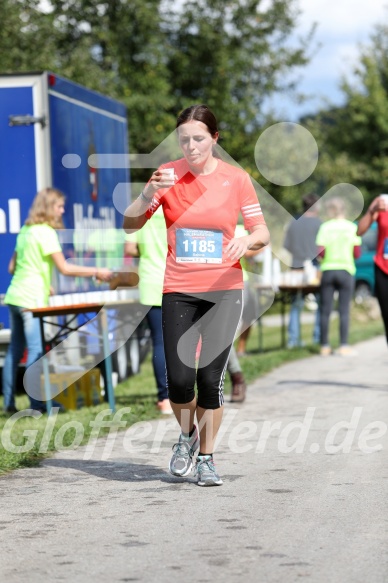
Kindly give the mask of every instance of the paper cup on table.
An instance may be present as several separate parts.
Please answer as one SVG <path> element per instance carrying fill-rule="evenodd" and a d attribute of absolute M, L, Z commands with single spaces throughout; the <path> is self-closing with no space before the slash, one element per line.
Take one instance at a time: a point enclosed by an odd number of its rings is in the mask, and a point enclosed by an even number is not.
<path fill-rule="evenodd" d="M 65 294 L 62 296 L 63 300 L 63 305 L 71 305 L 73 303 L 72 300 L 72 294 Z"/>
<path fill-rule="evenodd" d="M 116 290 L 112 290 L 114 291 L 110 291 L 110 301 L 114 302 L 119 300 L 119 292 Z"/>
<path fill-rule="evenodd" d="M 96 292 L 94 292 L 95 294 L 95 299 L 94 297 L 93 303 L 97 303 L 99 304 L 103 303 L 103 299 L 102 292 L 100 291 Z"/>
<path fill-rule="evenodd" d="M 76 305 L 79 304 L 78 297 L 78 293 L 72 293 L 71 296 L 70 304 L 72 305 Z"/>
<path fill-rule="evenodd" d="M 98 295 L 97 297 L 98 292 L 86 292 L 86 303 L 97 303 L 98 301 Z"/>
<path fill-rule="evenodd" d="M 111 301 L 111 294 L 112 292 L 108 290 L 106 290 L 102 292 L 102 298 L 104 302 L 108 302 Z"/>
<path fill-rule="evenodd" d="M 78 294 L 78 301 L 77 303 L 81 304 L 85 304 L 86 302 L 86 293 L 83 292 Z"/>
<path fill-rule="evenodd" d="M 61 306 L 64 304 L 62 295 L 54 295 L 52 296 L 51 297 L 51 305 L 55 307 Z"/>

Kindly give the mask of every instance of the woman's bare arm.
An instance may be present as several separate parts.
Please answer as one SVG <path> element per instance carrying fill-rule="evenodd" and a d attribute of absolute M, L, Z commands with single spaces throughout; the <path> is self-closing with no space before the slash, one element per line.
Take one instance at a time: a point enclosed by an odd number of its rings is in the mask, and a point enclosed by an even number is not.
<path fill-rule="evenodd" d="M 146 217 L 146 213 L 151 203 L 152 197 L 148 202 L 139 196 L 133 203 L 126 208 L 124 215 L 123 226 L 125 233 L 131 233 L 140 229 L 143 227 L 147 220 Z"/>
<path fill-rule="evenodd" d="M 139 257 L 139 251 L 138 246 L 136 242 L 126 241 L 124 247 L 124 254 L 125 256 L 134 257 Z"/>
<path fill-rule="evenodd" d="M 16 266 L 17 256 L 16 252 L 14 252 L 10 260 L 8 267 L 8 272 L 12 275 L 14 274 Z"/>
<path fill-rule="evenodd" d="M 360 219 L 357 231 L 357 235 L 361 236 L 368 230 L 373 222 L 377 220 L 379 212 L 385 210 L 385 204 L 381 197 L 376 197 L 372 202 L 364 216 Z"/>
<path fill-rule="evenodd" d="M 76 265 L 67 262 L 62 252 L 58 252 L 51 254 L 53 260 L 56 267 L 60 273 L 66 276 L 81 277 L 92 277 L 94 276 L 98 279 L 102 281 L 109 281 L 112 276 L 112 271 L 106 268 L 100 268 Z"/>
<path fill-rule="evenodd" d="M 249 229 L 251 234 L 242 237 L 238 237 L 231 239 L 226 248 L 226 252 L 233 261 L 239 259 L 243 256 L 250 250 L 254 251 L 258 251 L 267 245 L 270 241 L 270 237 L 268 229 L 264 223 L 259 225 L 256 225 Z"/>
<path fill-rule="evenodd" d="M 126 233 L 131 233 L 140 229 L 143 227 L 146 221 L 146 213 L 152 201 L 154 195 L 157 190 L 174 186 L 176 178 L 177 178 L 175 174 L 173 178 L 167 169 L 161 169 L 154 172 L 139 197 L 130 205 L 126 208 L 124 215 L 123 227 Z"/>

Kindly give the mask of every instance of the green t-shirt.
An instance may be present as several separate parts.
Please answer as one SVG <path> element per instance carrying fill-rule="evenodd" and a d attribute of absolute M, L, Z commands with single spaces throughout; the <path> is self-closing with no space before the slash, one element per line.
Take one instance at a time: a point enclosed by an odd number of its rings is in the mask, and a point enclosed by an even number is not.
<path fill-rule="evenodd" d="M 154 215 L 146 223 L 143 228 L 136 232 L 126 236 L 126 240 L 137 243 L 140 255 L 138 272 L 139 278 L 139 288 L 140 302 L 145 305 L 156 306 L 161 306 L 164 275 L 166 263 L 167 249 L 167 233 L 162 208 L 160 207 Z"/>
<path fill-rule="evenodd" d="M 16 245 L 16 265 L 14 274 L 5 296 L 4 303 L 26 308 L 44 307 L 48 305 L 52 272 L 54 263 L 51 257 L 53 253 L 62 251 L 56 231 L 47 224 L 37 224 L 28 226 L 24 225 L 17 238 Z"/>
<path fill-rule="evenodd" d="M 322 224 L 317 235 L 316 244 L 325 248 L 325 252 L 324 257 L 321 263 L 321 271 L 332 270 L 346 270 L 353 276 L 356 270 L 353 252 L 354 246 L 361 246 L 361 237 L 356 235 L 357 225 L 345 219 L 333 219 Z"/>
<path fill-rule="evenodd" d="M 95 263 L 96 267 L 107 267 L 110 269 L 117 269 L 121 266 L 123 257 L 125 233 L 122 228 L 118 229 L 108 228 L 110 229 L 99 229 L 93 230 L 87 239 L 87 249 L 95 255 Z M 75 241 L 77 237 L 77 233 L 75 233 Z M 75 247 L 77 250 L 77 246 L 75 242 Z"/>

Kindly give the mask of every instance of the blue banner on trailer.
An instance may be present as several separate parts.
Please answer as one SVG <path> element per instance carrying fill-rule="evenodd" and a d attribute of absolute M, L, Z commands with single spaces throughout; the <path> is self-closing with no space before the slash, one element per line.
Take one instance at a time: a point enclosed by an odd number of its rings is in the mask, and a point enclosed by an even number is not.
<path fill-rule="evenodd" d="M 35 193 L 42 188 L 52 186 L 61 189 L 66 195 L 65 227 L 71 231 L 62 233 L 64 249 L 68 257 L 75 257 L 76 261 L 91 259 L 99 265 L 116 266 L 123 249 L 122 216 L 113 203 L 113 192 L 119 183 L 127 184 L 126 201 L 122 201 L 123 206 L 130 202 L 129 168 L 96 168 L 89 165 L 88 160 L 91 154 L 124 154 L 128 160 L 128 143 L 126 109 L 123 104 L 51 73 L 44 72 L 23 75 L 0 75 L 0 209 L 0 242 L 3 260 L 0 272 L 0 296 L 5 293 L 10 281 L 7 266 L 14 249 L 17 234 L 26 217 Z M 57 284 L 60 292 L 78 289 L 85 289 L 85 281 L 70 282 L 68 278 L 59 277 Z M 4 307 L 0 307 L 0 327 L 8 328 L 8 310 Z M 72 231 L 78 232 L 75 238 Z"/>

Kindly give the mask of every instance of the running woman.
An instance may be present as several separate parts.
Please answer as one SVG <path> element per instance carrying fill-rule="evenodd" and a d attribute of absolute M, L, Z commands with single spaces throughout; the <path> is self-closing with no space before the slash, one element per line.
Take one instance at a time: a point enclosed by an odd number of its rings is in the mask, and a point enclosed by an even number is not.
<path fill-rule="evenodd" d="M 200 486 L 215 486 L 223 483 L 216 470 L 213 459 L 214 446 L 223 415 L 224 397 L 224 378 L 230 351 L 241 315 L 243 280 L 239 259 L 250 249 L 258 250 L 269 243 L 269 235 L 257 196 L 248 174 L 244 171 L 223 161 L 216 155 L 215 148 L 219 135 L 216 118 L 206 105 L 194 105 L 182 111 L 177 120 L 177 135 L 184 158 L 160 166 L 153 174 L 141 194 L 125 211 L 124 228 L 127 233 L 140 229 L 161 205 L 166 222 L 168 244 L 162 306 L 162 320 L 167 380 L 170 403 L 181 430 L 178 442 L 174 446 L 169 468 L 173 475 L 183 477 L 191 473 L 194 453 L 200 447 L 194 471 Z M 249 235 L 235 237 L 235 230 L 240 212 Z M 200 337 L 203 341 L 196 370 L 196 349 Z"/>

